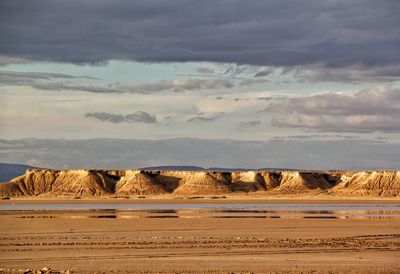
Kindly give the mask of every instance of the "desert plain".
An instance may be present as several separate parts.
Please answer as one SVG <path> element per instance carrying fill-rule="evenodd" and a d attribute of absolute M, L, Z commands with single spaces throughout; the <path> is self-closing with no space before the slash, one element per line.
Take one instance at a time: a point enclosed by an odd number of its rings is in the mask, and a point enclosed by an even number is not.
<path fill-rule="evenodd" d="M 235 174 L 202 172 L 170 173 L 157 172 L 131 171 L 124 173 L 97 171 L 44 171 L 32 170 L 4 185 L 0 189 L 3 198 L 0 202 L 0 268 L 2 273 L 361 273 L 400 273 L 400 223 L 399 172 L 327 173 L 294 172 L 284 173 L 264 173 L 252 172 Z"/>

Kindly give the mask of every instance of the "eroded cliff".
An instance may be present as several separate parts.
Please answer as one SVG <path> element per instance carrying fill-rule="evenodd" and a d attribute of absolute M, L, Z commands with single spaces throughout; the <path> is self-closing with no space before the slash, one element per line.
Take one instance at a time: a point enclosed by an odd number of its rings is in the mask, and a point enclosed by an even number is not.
<path fill-rule="evenodd" d="M 373 196 L 400 197 L 400 171 L 346 172 L 318 172 L 296 171 L 258 171 L 236 172 L 186 171 L 158 171 L 128 170 L 47 170 L 34 169 L 27 170 L 25 174 L 13 179 L 8 183 L 0 184 L 0 197 L 28 197 L 32 196 L 47 197 L 81 197 L 104 196 L 122 197 L 143 195 L 148 196 L 170 195 L 175 196 L 249 194 L 253 193 L 265 195 L 289 195 L 310 193 L 343 196 Z"/>

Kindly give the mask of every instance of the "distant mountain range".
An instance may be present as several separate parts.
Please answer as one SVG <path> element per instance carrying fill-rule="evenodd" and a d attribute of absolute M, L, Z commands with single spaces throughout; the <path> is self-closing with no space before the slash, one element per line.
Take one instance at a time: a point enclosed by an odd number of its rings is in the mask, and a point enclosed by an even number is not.
<path fill-rule="evenodd" d="M 175 170 L 188 171 L 197 171 L 206 170 L 202 167 L 194 166 L 171 166 L 165 165 L 167 166 L 159 166 L 143 167 L 138 169 L 143 170 L 172 170 L 177 171 Z"/>
<path fill-rule="evenodd" d="M 16 164 L 6 163 L 0 163 L 0 182 L 7 182 L 12 179 L 25 173 L 26 169 L 30 169 L 35 168 L 35 167 L 27 165 Z"/>
<path fill-rule="evenodd" d="M 163 170 L 184 171 L 215 171 L 224 172 L 245 171 L 249 171 L 260 170 L 266 171 L 271 170 L 275 170 L 286 171 L 295 170 L 297 169 L 277 168 L 261 168 L 257 169 L 239 168 L 231 168 L 217 167 L 213 167 L 205 168 L 197 166 L 154 166 L 150 167 L 144 167 L 139 169 L 142 170 L 160 170 L 165 171 Z"/>

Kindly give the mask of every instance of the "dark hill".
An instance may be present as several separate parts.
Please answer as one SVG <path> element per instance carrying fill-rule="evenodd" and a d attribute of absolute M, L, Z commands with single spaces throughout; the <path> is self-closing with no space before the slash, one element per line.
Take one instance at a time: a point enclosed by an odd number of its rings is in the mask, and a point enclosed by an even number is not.
<path fill-rule="evenodd" d="M 7 182 L 16 177 L 24 174 L 27 169 L 34 169 L 37 168 L 32 166 L 26 165 L 17 164 L 5 163 L 0 163 L 0 182 Z"/>

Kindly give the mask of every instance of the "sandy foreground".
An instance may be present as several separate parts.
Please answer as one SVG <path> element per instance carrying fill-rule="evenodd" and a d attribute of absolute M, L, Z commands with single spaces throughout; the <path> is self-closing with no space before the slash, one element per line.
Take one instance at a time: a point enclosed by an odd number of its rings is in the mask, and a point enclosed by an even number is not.
<path fill-rule="evenodd" d="M 132 273 L 245 273 L 249 272 L 262 273 L 400 273 L 400 219 L 329 219 L 225 218 L 89 218 L 86 211 L 0 211 L 0 262 L 1 274 L 14 271 L 39 270 L 45 267 L 54 271 L 78 273 Z M 331 203 L 400 203 L 399 200 L 373 200 L 338 200 Z M 54 203 L 55 200 L 19 200 L 3 200 L 0 204 L 11 203 Z M 291 199 L 261 200 L 241 200 L 239 202 L 294 203 Z M 236 202 L 224 200 L 164 200 L 169 203 L 195 202 Z M 103 200 L 61 200 L 60 202 L 111 202 Z M 295 203 L 319 203 L 321 200 L 296 200 Z M 128 200 L 127 202 L 152 202 L 148 200 Z M 327 199 L 321 203 L 329 203 Z"/>

